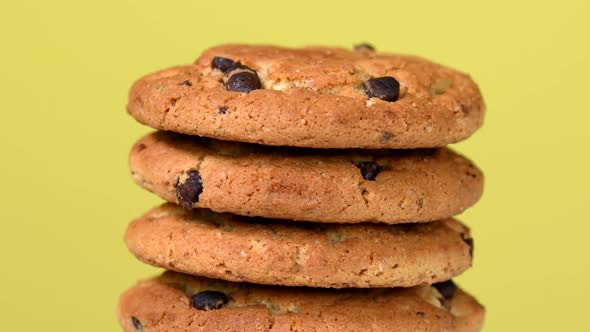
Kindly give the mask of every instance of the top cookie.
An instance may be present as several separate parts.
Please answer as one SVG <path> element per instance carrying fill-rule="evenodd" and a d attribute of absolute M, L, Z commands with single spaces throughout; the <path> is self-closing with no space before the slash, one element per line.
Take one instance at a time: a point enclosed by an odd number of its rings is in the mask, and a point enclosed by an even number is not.
<path fill-rule="evenodd" d="M 336 48 L 311 48 L 291 49 L 272 46 L 225 45 L 208 49 L 191 65 L 172 68 L 150 74 L 136 82 L 130 91 L 128 112 L 140 122 L 158 129 L 234 141 L 318 148 L 406 148 L 439 147 L 465 139 L 482 125 L 484 110 L 484 104 L 477 85 L 465 74 L 414 56 L 377 53 L 364 46 L 353 51 Z"/>

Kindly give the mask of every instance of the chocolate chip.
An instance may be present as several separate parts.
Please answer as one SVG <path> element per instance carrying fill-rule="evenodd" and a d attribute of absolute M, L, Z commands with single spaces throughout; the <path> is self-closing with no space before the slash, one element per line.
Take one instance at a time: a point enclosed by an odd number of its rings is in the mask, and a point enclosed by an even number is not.
<path fill-rule="evenodd" d="M 186 80 L 180 83 L 179 82 L 179 86 L 192 86 L 192 83 L 188 80 Z"/>
<path fill-rule="evenodd" d="M 215 309 L 219 309 L 229 302 L 229 298 L 223 292 L 215 291 L 211 291 L 203 291 L 193 295 L 191 298 L 191 305 L 198 310 L 202 310 L 206 311 Z"/>
<path fill-rule="evenodd" d="M 400 84 L 396 79 L 392 77 L 386 76 L 387 77 L 373 78 L 368 80 L 364 82 L 364 86 L 366 94 L 371 98 L 373 97 L 392 102 L 397 100 L 399 96 L 400 90 Z"/>
<path fill-rule="evenodd" d="M 372 51 L 374 52 L 376 50 L 375 47 L 368 43 L 359 43 L 361 44 L 354 45 L 354 50 L 367 50 Z"/>
<path fill-rule="evenodd" d="M 389 132 L 383 132 L 382 137 L 382 138 L 381 142 L 384 143 L 389 142 L 393 136 L 393 134 Z"/>
<path fill-rule="evenodd" d="M 137 148 L 137 152 L 140 152 L 147 148 L 147 146 L 145 144 L 141 143 L 139 145 L 138 143 L 136 150 Z"/>
<path fill-rule="evenodd" d="M 419 318 L 423 318 L 425 317 L 425 313 L 423 312 L 419 312 L 421 311 L 417 312 L 416 311 L 416 316 L 421 317 Z"/>
<path fill-rule="evenodd" d="M 139 331 L 143 331 L 143 326 L 140 320 L 137 318 L 133 316 L 131 316 L 131 320 L 132 324 L 135 329 L 135 330 Z"/>
<path fill-rule="evenodd" d="M 446 281 L 433 284 L 432 285 L 433 287 L 438 290 L 445 300 L 451 300 L 453 297 L 457 289 L 457 287 L 453 281 L 452 280 L 448 280 Z"/>
<path fill-rule="evenodd" d="M 215 56 L 212 61 L 211 65 L 213 69 L 217 69 L 224 73 L 226 73 L 226 72 L 237 64 L 236 62 L 230 59 L 221 57 Z"/>
<path fill-rule="evenodd" d="M 474 243 L 473 239 L 465 236 L 466 235 L 462 234 L 462 238 L 465 243 L 469 245 L 470 248 L 469 251 L 470 256 L 473 257 Z"/>
<path fill-rule="evenodd" d="M 188 176 L 184 182 L 178 184 L 176 188 L 176 194 L 179 204 L 185 208 L 189 209 L 192 208 L 193 204 L 199 202 L 199 197 L 203 190 L 202 181 L 201 177 L 198 171 L 194 170 L 191 170 L 185 173 Z"/>
<path fill-rule="evenodd" d="M 361 172 L 362 177 L 366 180 L 373 181 L 375 181 L 375 179 L 382 169 L 378 164 L 372 161 L 363 161 L 355 163 L 355 166 L 359 168 Z"/>
<path fill-rule="evenodd" d="M 219 107 L 218 112 L 220 114 L 226 114 L 227 110 L 227 107 Z"/>
<path fill-rule="evenodd" d="M 254 71 L 246 70 L 231 75 L 227 81 L 226 80 L 225 86 L 228 91 L 245 92 L 249 92 L 261 88 L 261 83 L 257 75 Z"/>

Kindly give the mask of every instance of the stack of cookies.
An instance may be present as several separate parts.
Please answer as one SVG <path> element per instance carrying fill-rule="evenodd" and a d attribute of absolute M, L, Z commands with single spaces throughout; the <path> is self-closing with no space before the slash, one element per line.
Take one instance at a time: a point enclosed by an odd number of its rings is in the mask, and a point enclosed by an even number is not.
<path fill-rule="evenodd" d="M 367 43 L 350 50 L 331 48 L 290 49 L 270 46 L 226 45 L 207 50 L 191 65 L 171 68 L 143 77 L 132 87 L 127 111 L 140 122 L 159 130 L 140 139 L 130 151 L 130 169 L 135 182 L 168 202 L 130 223 L 125 238 L 129 250 L 143 262 L 170 270 L 159 277 L 141 282 L 122 295 L 117 312 L 124 331 L 478 331 L 482 327 L 484 308 L 450 279 L 472 266 L 473 242 L 468 228 L 452 217 L 477 202 L 482 192 L 483 174 L 467 159 L 444 146 L 468 137 L 482 125 L 484 106 L 478 87 L 467 75 L 417 57 L 378 53 Z"/>

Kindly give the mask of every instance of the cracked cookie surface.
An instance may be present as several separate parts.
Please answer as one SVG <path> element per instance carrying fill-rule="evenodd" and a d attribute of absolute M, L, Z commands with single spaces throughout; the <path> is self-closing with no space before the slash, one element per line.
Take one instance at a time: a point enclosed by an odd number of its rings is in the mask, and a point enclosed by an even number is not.
<path fill-rule="evenodd" d="M 172 272 L 166 272 L 160 277 L 141 282 L 121 295 L 117 311 L 118 318 L 123 329 L 128 332 L 199 331 L 241 332 L 246 331 L 374 331 L 418 331 L 475 332 L 481 329 L 485 313 L 484 308 L 470 295 L 457 288 L 450 298 L 440 293 L 436 287 L 426 286 L 403 288 L 361 290 L 357 289 L 335 290 L 262 286 L 244 283 L 235 283 L 203 278 L 192 277 Z M 191 304 L 195 294 L 210 292 L 225 295 L 229 301 L 211 310 L 198 309 Z"/>
<path fill-rule="evenodd" d="M 186 207 L 203 207 L 219 212 L 229 212 L 240 215 L 322 222 L 339 222 L 350 223 L 363 222 L 398 223 L 431 221 L 452 217 L 478 201 L 483 189 L 483 175 L 470 161 L 447 148 L 412 150 L 321 150 L 263 146 L 252 144 L 230 142 L 157 131 L 139 140 L 130 152 L 130 169 L 135 182 L 170 202 L 178 203 Z"/>
<path fill-rule="evenodd" d="M 192 65 L 175 67 L 147 75 L 136 82 L 130 92 L 127 110 L 138 121 L 154 128 L 226 140 L 265 144 L 321 148 L 412 148 L 439 147 L 467 138 L 482 125 L 484 113 L 483 99 L 476 84 L 465 74 L 414 56 L 383 54 L 364 48 L 355 51 L 336 48 L 321 48 L 317 47 L 294 49 L 270 46 L 236 45 L 223 45 L 206 50 Z M 395 80 L 395 90 L 380 98 L 371 93 L 370 82 Z M 230 77 L 232 70 L 239 73 Z"/>
<path fill-rule="evenodd" d="M 126 243 L 131 252 L 143 262 L 168 269 L 189 274 L 233 281 L 245 281 L 259 284 L 337 288 L 407 287 L 444 281 L 460 274 L 471 265 L 472 240 L 468 228 L 453 219 L 424 223 L 396 225 L 376 224 L 334 224 L 306 223 L 243 217 L 230 214 L 219 214 L 206 209 L 187 210 L 172 204 L 168 203 L 151 211 L 130 223 L 125 238 Z"/>

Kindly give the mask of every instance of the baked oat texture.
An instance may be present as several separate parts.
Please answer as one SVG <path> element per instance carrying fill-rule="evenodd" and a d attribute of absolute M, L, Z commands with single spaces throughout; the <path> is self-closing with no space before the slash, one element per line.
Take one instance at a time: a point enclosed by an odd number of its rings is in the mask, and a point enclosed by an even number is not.
<path fill-rule="evenodd" d="M 243 217 L 230 214 L 219 214 L 205 209 L 187 210 L 169 203 L 150 211 L 130 224 L 125 237 L 126 243 L 131 252 L 142 261 L 153 265 L 188 274 L 232 281 L 245 281 L 259 284 L 339 288 L 404 287 L 442 282 L 460 274 L 471 265 L 472 240 L 468 228 L 453 219 L 433 222 L 397 225 L 375 224 L 316 224 Z"/>
<path fill-rule="evenodd" d="M 370 331 L 377 332 L 404 331 L 471 332 L 480 330 L 484 319 L 484 308 L 470 295 L 458 288 L 449 299 L 433 286 L 421 286 L 410 288 L 359 290 L 334 290 L 261 286 L 244 283 L 233 283 L 166 272 L 163 276 L 139 283 L 121 296 L 117 312 L 120 323 L 124 330 L 129 332 L 198 331 L 240 332 L 251 331 Z M 229 301 L 220 308 L 206 311 L 191 307 L 191 296 L 203 291 L 223 292 Z"/>
<path fill-rule="evenodd" d="M 127 111 L 140 122 L 158 129 L 233 141 L 319 148 L 405 148 L 438 147 L 466 139 L 482 125 L 484 113 L 483 99 L 476 84 L 465 74 L 415 56 L 384 54 L 361 48 L 355 51 L 336 48 L 319 47 L 294 49 L 271 46 L 234 45 L 223 45 L 206 50 L 192 65 L 176 67 L 150 74 L 138 80 L 131 88 Z M 226 90 L 222 71 L 211 67 L 214 56 L 229 58 L 256 71 L 263 88 L 246 93 Z M 392 102 L 368 97 L 363 85 L 366 80 L 385 76 L 394 77 L 399 83 L 399 99 Z"/>
<path fill-rule="evenodd" d="M 251 144 L 228 142 L 158 131 L 139 140 L 130 152 L 130 166 L 133 179 L 140 185 L 170 202 L 182 204 L 187 207 L 203 207 L 219 212 L 229 212 L 240 215 L 322 222 L 378 222 L 390 224 L 439 220 L 457 215 L 479 199 L 483 186 L 483 175 L 470 161 L 446 148 L 411 150 L 320 150 L 298 148 L 270 147 Z M 193 192 L 190 200 L 178 201 L 177 188 L 186 189 L 188 174 L 198 174 L 202 192 Z"/>

